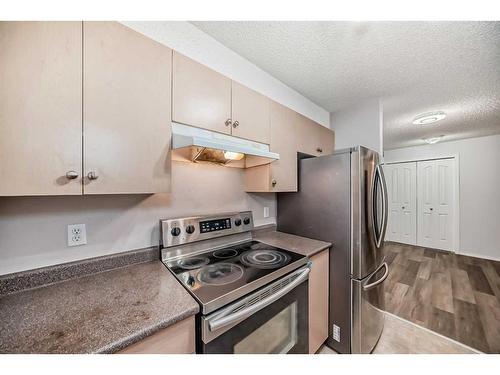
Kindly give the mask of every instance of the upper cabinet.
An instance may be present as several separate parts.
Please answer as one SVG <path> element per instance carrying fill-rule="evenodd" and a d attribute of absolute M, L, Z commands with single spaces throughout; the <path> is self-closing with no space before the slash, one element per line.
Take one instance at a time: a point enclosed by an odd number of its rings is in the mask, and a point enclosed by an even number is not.
<path fill-rule="evenodd" d="M 172 121 L 203 128 L 227 134 L 231 134 L 231 80 L 224 76 L 193 60 L 188 58 L 181 54 L 174 51 L 173 55 L 172 110 Z"/>
<path fill-rule="evenodd" d="M 277 103 L 272 102 L 270 108 L 270 150 L 279 154 L 280 158 L 272 163 L 260 166 L 249 168 L 245 170 L 245 190 L 249 192 L 278 192 L 297 191 L 297 150 L 295 146 L 297 142 L 296 125 L 293 120 L 295 113 L 291 110 Z"/>
<path fill-rule="evenodd" d="M 271 101 L 265 96 L 250 89 L 234 81 L 232 83 L 232 135 L 239 137 L 267 144 L 270 144 L 270 105 Z"/>
<path fill-rule="evenodd" d="M 0 180 L 0 196 L 27 195 L 78 195 L 83 193 L 80 178 L 82 170 L 82 22 L 0 22 Z"/>
<path fill-rule="evenodd" d="M 247 168 L 245 172 L 246 191 L 276 192 L 297 190 L 297 152 L 317 156 L 332 153 L 334 148 L 334 132 L 222 75 L 117 22 L 0 22 L 0 196 L 160 193 L 170 191 L 171 171 L 171 121 L 207 129 L 260 143 L 269 144 L 270 150 L 280 154 L 280 159 L 266 165 Z"/>
<path fill-rule="evenodd" d="M 317 140 L 318 146 L 316 150 L 319 156 L 332 154 L 335 150 L 335 135 L 334 131 L 326 127 L 317 124 L 316 131 Z"/>
<path fill-rule="evenodd" d="M 0 22 L 0 142 L 0 195 L 61 195 L 147 193 L 168 192 L 170 188 L 171 98 L 171 70 L 172 50 L 116 22 Z"/>
<path fill-rule="evenodd" d="M 84 22 L 84 73 L 83 77 L 84 99 L 83 125 L 84 131 L 84 194 L 150 193 L 168 192 L 170 188 L 171 165 L 170 158 L 171 126 L 171 88 L 172 50 L 116 22 Z"/>
<path fill-rule="evenodd" d="M 201 64 L 174 51 L 173 58 L 173 76 L 172 121 L 177 122 L 263 143 L 269 144 L 270 100 L 266 97 L 220 74 Z"/>
<path fill-rule="evenodd" d="M 331 154 L 334 150 L 334 132 L 326 127 L 322 126 L 307 118 L 297 113 L 296 112 L 295 118 L 297 129 L 297 151 L 314 156 L 318 156 Z"/>

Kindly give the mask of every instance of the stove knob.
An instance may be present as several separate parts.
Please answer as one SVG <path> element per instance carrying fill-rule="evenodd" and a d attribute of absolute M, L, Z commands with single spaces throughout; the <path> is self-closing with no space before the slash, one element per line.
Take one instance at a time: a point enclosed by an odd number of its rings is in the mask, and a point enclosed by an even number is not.
<path fill-rule="evenodd" d="M 245 219 L 244 217 L 243 223 L 246 225 L 250 224 L 250 218 L 246 217 Z"/>
<path fill-rule="evenodd" d="M 178 236 L 181 232 L 180 228 L 178 227 L 173 227 L 171 230 L 172 237 L 173 236 Z"/>
<path fill-rule="evenodd" d="M 235 219 L 235 222 L 234 223 L 236 226 L 240 226 L 242 222 L 241 219 Z"/>
<path fill-rule="evenodd" d="M 187 233 L 190 234 L 194 233 L 195 229 L 196 228 L 192 225 L 188 225 L 185 230 L 186 230 Z"/>
<path fill-rule="evenodd" d="M 195 281 L 195 280 L 193 276 L 191 275 L 189 275 L 186 281 L 187 284 L 192 287 L 193 285 L 194 287 Z"/>

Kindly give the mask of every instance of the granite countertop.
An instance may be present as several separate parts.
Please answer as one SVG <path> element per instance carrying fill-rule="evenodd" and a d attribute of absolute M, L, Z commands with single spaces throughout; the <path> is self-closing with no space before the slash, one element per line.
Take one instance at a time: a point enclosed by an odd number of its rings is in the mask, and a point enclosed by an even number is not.
<path fill-rule="evenodd" d="M 112 353 L 198 312 L 200 307 L 196 302 L 159 260 L 154 260 L 89 275 L 5 295 L 0 298 L 0 353 Z"/>
<path fill-rule="evenodd" d="M 307 238 L 277 231 L 271 228 L 265 228 L 267 229 L 254 230 L 253 235 L 253 239 L 257 240 L 264 243 L 310 257 L 323 250 L 332 246 L 331 243 L 321 241 Z"/>

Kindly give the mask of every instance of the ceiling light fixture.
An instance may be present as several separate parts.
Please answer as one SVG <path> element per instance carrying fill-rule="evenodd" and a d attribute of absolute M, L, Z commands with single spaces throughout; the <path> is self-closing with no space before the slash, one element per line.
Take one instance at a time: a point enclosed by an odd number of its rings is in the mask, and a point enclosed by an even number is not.
<path fill-rule="evenodd" d="M 435 144 L 441 140 L 444 136 L 442 135 L 439 136 L 426 138 L 423 138 L 424 141 L 429 144 Z"/>
<path fill-rule="evenodd" d="M 426 125 L 434 123 L 443 119 L 447 116 L 446 115 L 443 111 L 438 111 L 436 112 L 427 113 L 419 115 L 414 119 L 412 123 L 416 125 Z"/>

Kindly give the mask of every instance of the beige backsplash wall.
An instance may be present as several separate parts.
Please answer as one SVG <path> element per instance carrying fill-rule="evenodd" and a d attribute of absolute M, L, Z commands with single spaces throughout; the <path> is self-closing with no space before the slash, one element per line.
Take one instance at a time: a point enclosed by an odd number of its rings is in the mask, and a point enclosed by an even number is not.
<path fill-rule="evenodd" d="M 252 210 L 256 226 L 276 221 L 276 201 L 275 194 L 249 194 L 244 192 L 243 170 L 213 165 L 173 162 L 172 192 L 168 194 L 140 195 L 61 196 L 47 197 L 0 197 L 0 275 L 55 264 L 146 247 L 158 244 L 159 219 L 203 213 L 212 213 L 230 211 Z M 88 245 L 67 247 L 67 224 L 86 223 Z M 263 219 L 263 211 L 266 206 L 270 208 L 270 218 Z"/>

